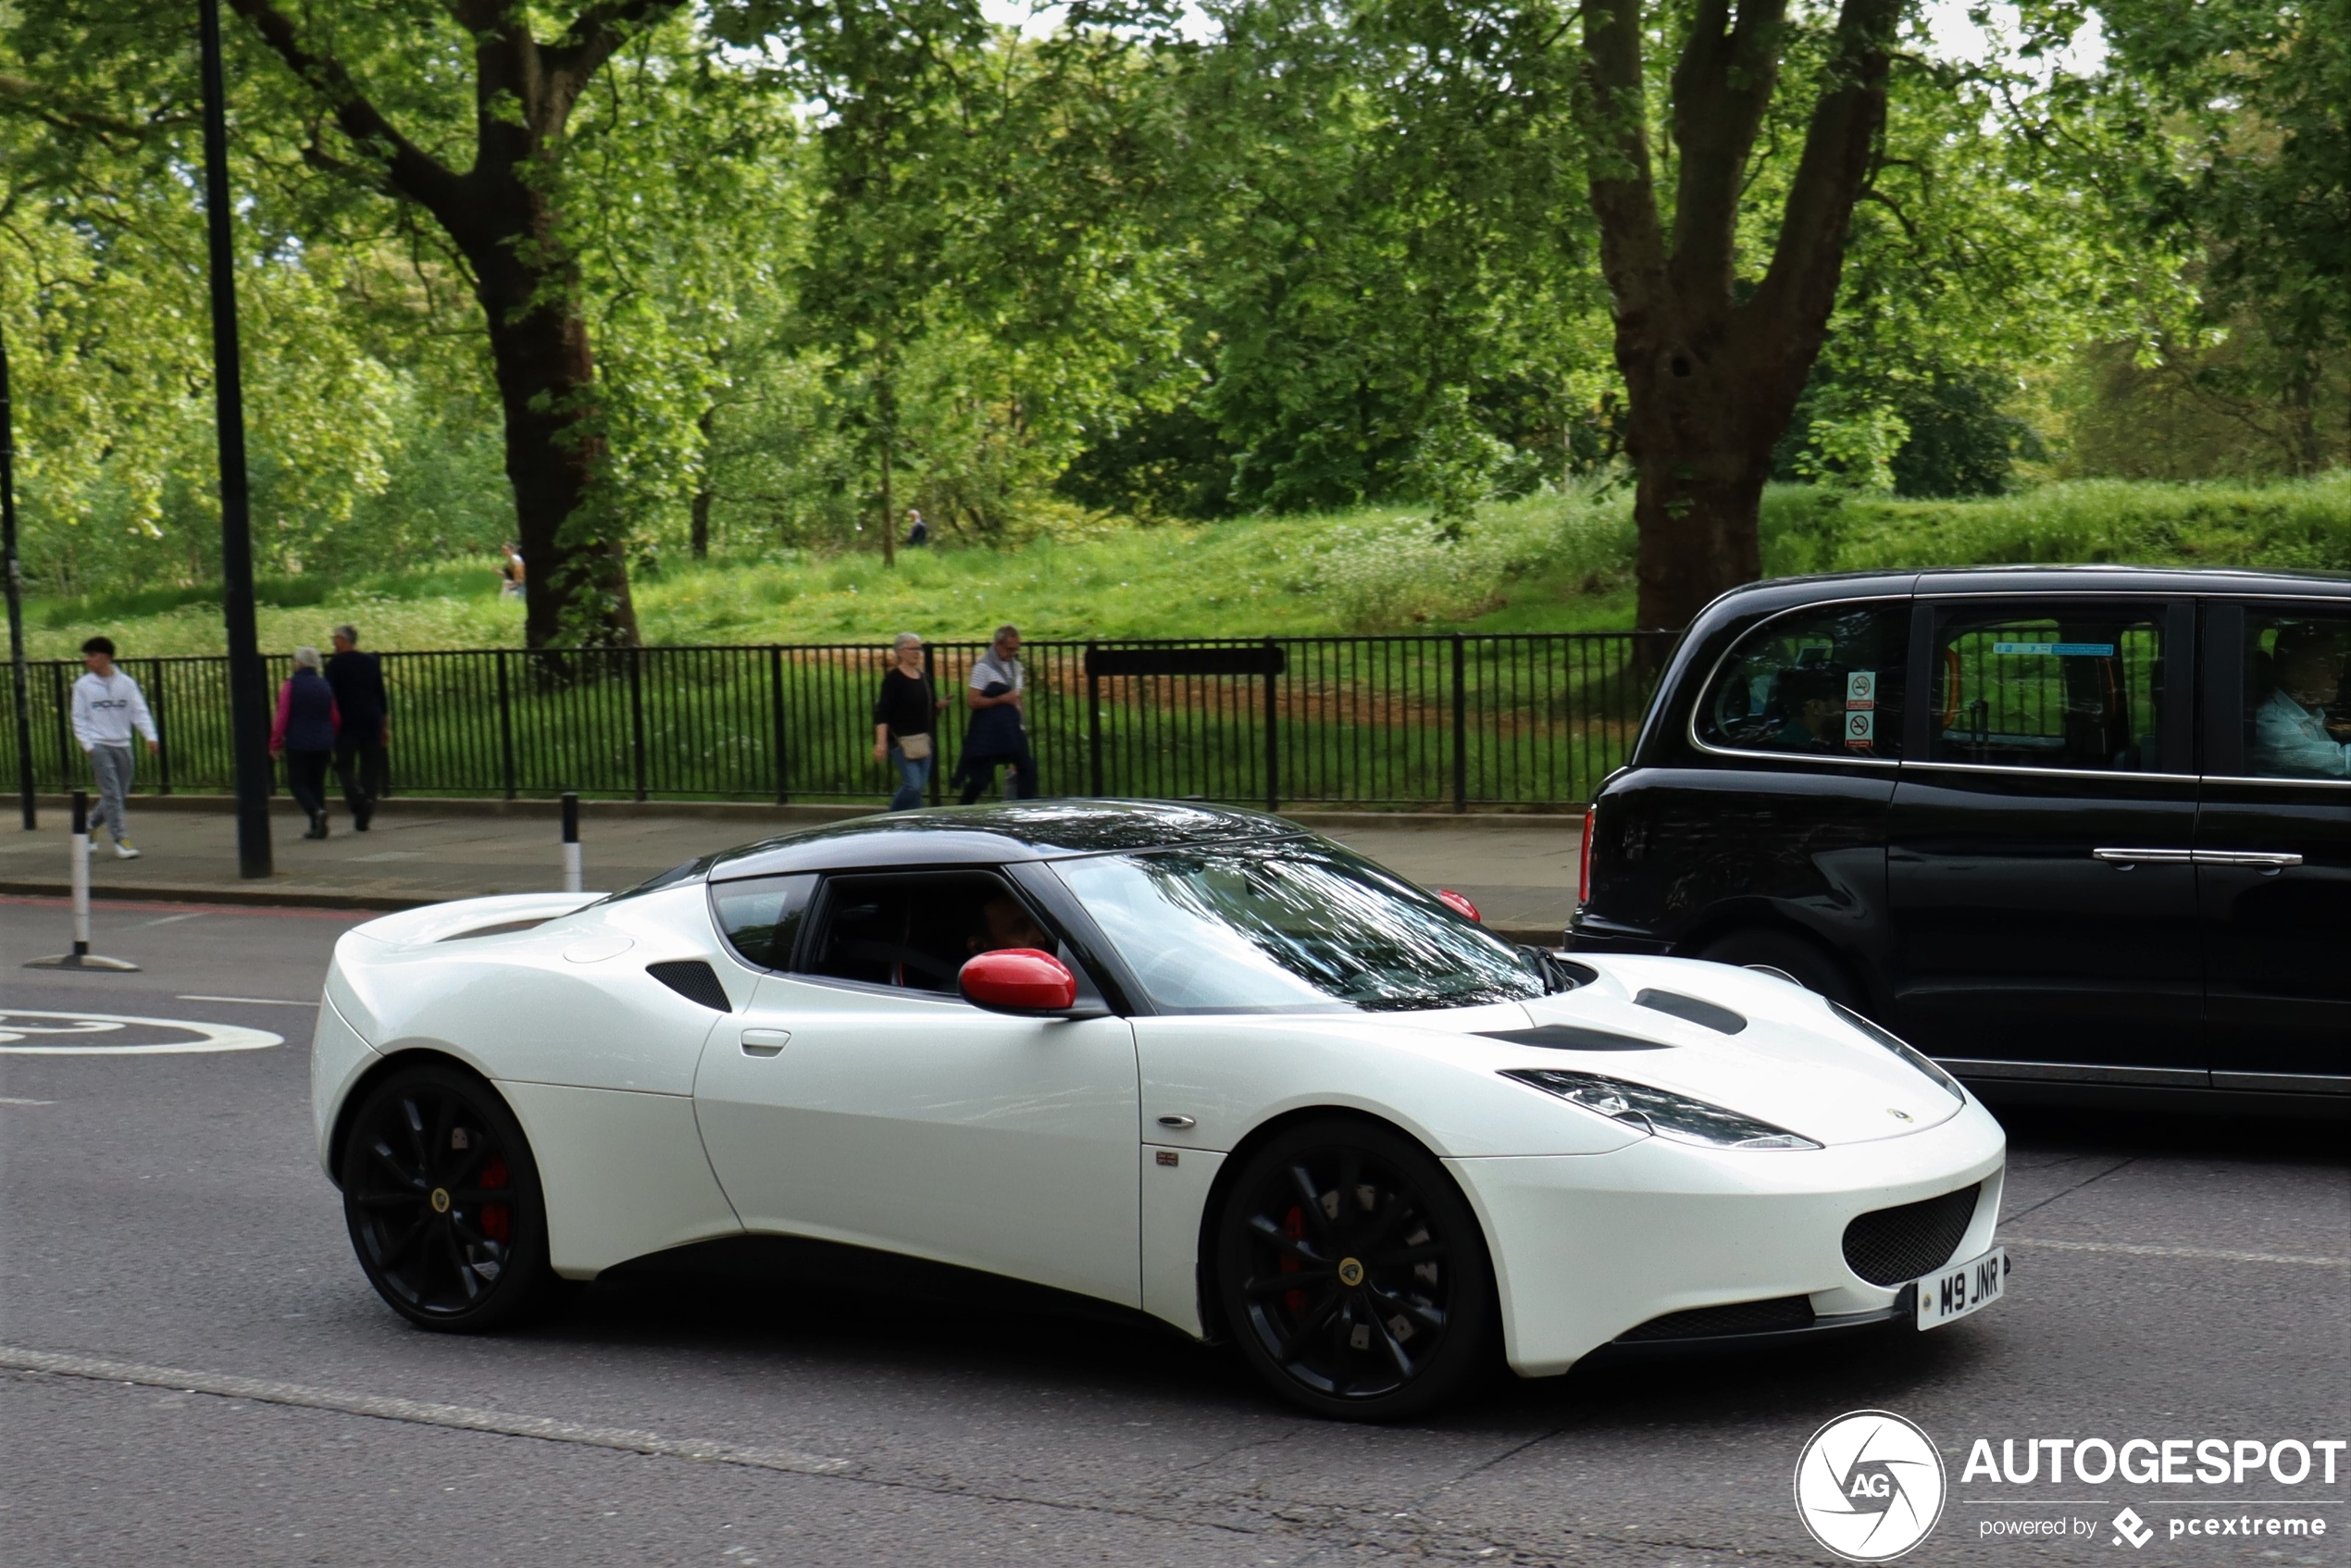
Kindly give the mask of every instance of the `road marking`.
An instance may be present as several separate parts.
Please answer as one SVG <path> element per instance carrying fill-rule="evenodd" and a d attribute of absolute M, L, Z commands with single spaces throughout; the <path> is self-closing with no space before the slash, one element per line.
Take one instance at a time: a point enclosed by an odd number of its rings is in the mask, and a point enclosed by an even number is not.
<path fill-rule="evenodd" d="M 282 1037 L 266 1030 L 206 1022 L 88 1013 L 69 1013 L 0 1009 L 0 1055 L 132 1055 L 203 1053 L 267 1049 L 285 1043 Z M 127 1027 L 172 1030 L 198 1037 L 193 1039 L 133 1044 L 19 1044 L 27 1036 L 85 1037 L 118 1034 Z M 31 1019 L 58 1021 L 54 1024 L 31 1024 Z"/>
<path fill-rule="evenodd" d="M 317 1000 L 301 1000 L 269 999 L 218 995 L 188 994 L 177 996 L 175 1000 L 255 1005 L 271 1005 L 313 1008 L 319 1006 Z"/>
<path fill-rule="evenodd" d="M 1999 1237 L 2002 1245 L 2100 1253 L 2339 1268 L 2351 1268 L 2351 1258 L 2282 1254 L 2252 1251 L 2151 1245 L 2086 1242 L 2024 1238 Z"/>
<path fill-rule="evenodd" d="M 0 1345 L 0 1369 L 156 1388 L 419 1425 L 580 1445 L 656 1456 L 810 1475 L 843 1475 L 856 1468 L 851 1461 L 780 1448 L 759 1448 L 710 1440 L 672 1437 L 646 1431 L 578 1424 L 493 1410 L 325 1389 L 292 1383 L 133 1363 Z"/>
<path fill-rule="evenodd" d="M 0 1105 L 8 1105 L 27 1107 L 47 1106 L 56 1103 L 50 1101 L 0 1096 Z"/>
<path fill-rule="evenodd" d="M 206 911 L 196 911 L 166 915 L 155 919 L 135 923 L 130 929 L 144 928 L 203 917 L 212 912 Z"/>

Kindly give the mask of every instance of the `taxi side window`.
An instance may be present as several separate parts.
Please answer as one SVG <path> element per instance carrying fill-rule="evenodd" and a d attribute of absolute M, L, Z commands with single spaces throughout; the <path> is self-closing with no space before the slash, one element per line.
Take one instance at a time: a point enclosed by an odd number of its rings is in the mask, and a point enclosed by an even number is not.
<path fill-rule="evenodd" d="M 2346 663 L 2351 661 L 2351 614 L 2256 612 L 2245 617 L 2246 728 L 2245 757 L 2251 775 L 2265 778 L 2351 778 L 2351 696 L 2345 690 Z"/>
<path fill-rule="evenodd" d="M 2041 610 L 2011 606 L 1955 614 L 1938 625 L 1934 641 L 1928 760 L 1996 766 L 2132 772 L 2161 771 L 2164 669 L 2164 612 L 2149 607 Z"/>
<path fill-rule="evenodd" d="M 810 873 L 715 883 L 711 894 L 715 917 L 728 943 L 747 963 L 760 968 L 781 969 L 787 967 L 817 877 Z"/>
<path fill-rule="evenodd" d="M 1835 758 L 1898 758 L 1909 619 L 1909 602 L 1882 602 L 1822 606 L 1777 616 L 1749 631 L 1725 660 L 1699 704 L 1693 728 L 1703 744 L 1724 749 Z"/>

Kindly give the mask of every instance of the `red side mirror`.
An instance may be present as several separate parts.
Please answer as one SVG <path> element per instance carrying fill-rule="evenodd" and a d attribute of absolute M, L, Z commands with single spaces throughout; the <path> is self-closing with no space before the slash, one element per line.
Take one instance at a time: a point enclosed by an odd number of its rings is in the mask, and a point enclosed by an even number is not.
<path fill-rule="evenodd" d="M 1074 974 L 1054 956 L 1036 949 L 1007 949 L 976 954 L 963 965 L 957 981 L 964 999 L 983 1009 L 1019 1014 L 1062 1013 L 1076 1006 L 1077 989 Z"/>
<path fill-rule="evenodd" d="M 1464 895 L 1450 890 L 1438 890 L 1436 895 L 1438 900 L 1471 921 L 1482 923 L 1482 918 L 1475 904 Z"/>

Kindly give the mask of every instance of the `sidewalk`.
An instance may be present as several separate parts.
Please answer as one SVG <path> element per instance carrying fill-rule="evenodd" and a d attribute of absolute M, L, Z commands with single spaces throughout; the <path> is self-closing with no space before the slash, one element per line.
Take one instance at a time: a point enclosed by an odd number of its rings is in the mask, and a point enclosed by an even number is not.
<path fill-rule="evenodd" d="M 280 903 L 390 910 L 455 898 L 553 889 L 561 886 L 558 809 L 554 802 L 396 801 L 385 803 L 369 833 L 354 833 L 339 810 L 330 839 L 305 840 L 302 818 L 287 806 L 272 815 L 274 876 L 251 882 L 237 877 L 234 821 L 226 800 L 132 798 L 129 825 L 143 857 L 121 862 L 101 834 L 91 857 L 95 899 Z M 1580 822 L 1576 817 L 1411 816 L 1385 814 L 1301 813 L 1308 825 L 1425 886 L 1452 888 L 1475 902 L 1488 925 L 1519 940 L 1556 942 L 1572 908 Z M 590 803 L 583 805 L 581 833 L 586 887 L 602 891 L 627 887 L 700 854 L 861 813 L 851 807 Z M 61 804 L 44 801 L 39 832 L 22 833 L 11 815 L 0 827 L 0 893 L 61 895 L 68 891 L 68 814 Z"/>

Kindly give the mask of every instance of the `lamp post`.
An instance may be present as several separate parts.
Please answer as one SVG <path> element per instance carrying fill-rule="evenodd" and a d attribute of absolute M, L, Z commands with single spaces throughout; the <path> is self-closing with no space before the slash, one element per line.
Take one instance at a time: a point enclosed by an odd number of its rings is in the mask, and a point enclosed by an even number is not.
<path fill-rule="evenodd" d="M 0 572 L 5 572 L 6 610 L 9 632 L 16 744 L 23 828 L 30 831 L 38 828 L 29 714 L 29 679 L 22 627 L 21 583 L 13 480 L 12 407 L 9 371 L 4 331 L 0 331 L 0 554 L 6 555 Z"/>
<path fill-rule="evenodd" d="M 273 872 L 269 824 L 270 762 L 267 752 L 267 691 L 257 644 L 250 532 L 249 490 L 244 438 L 225 123 L 225 81 L 218 0 L 199 0 L 204 106 L 205 184 L 209 251 L 222 532 L 221 565 L 228 654 L 240 876 L 248 878 L 267 877 Z"/>

